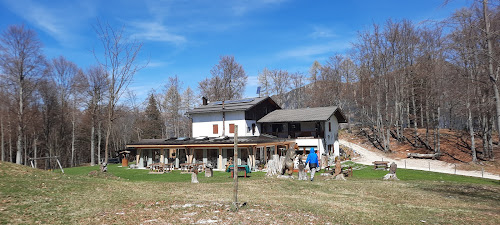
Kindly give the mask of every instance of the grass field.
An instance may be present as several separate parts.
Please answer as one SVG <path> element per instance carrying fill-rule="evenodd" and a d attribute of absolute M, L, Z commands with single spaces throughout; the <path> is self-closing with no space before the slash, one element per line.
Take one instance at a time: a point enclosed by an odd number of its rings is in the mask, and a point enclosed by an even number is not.
<path fill-rule="evenodd" d="M 382 224 L 419 224 L 423 223 L 440 224 L 500 224 L 500 185 L 499 181 L 418 171 L 398 169 L 398 176 L 402 181 L 390 182 L 380 180 L 387 171 L 375 171 L 368 167 L 353 166 L 361 169 L 354 171 L 354 177 L 344 181 L 327 180 L 319 175 L 314 182 L 271 178 L 266 178 L 264 173 L 251 173 L 249 178 L 239 178 L 239 201 L 248 203 L 240 211 L 234 212 L 230 210 L 233 194 L 232 180 L 227 173 L 215 172 L 213 178 L 205 178 L 202 172 L 199 176 L 199 184 L 190 184 L 190 175 L 177 172 L 159 175 L 149 175 L 146 170 L 130 170 L 111 165 L 107 174 L 96 173 L 92 176 L 87 175 L 98 167 L 82 167 L 65 169 L 65 174 L 38 170 L 9 163 L 0 162 L 0 223 L 27 224 L 43 223 L 50 224 L 104 224 L 219 223 L 263 224 L 276 223 L 284 224 L 325 223 Z"/>

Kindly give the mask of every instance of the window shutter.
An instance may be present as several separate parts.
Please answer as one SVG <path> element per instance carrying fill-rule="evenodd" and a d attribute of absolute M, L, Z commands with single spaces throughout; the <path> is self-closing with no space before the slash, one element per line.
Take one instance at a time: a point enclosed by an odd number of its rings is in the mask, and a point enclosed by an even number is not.
<path fill-rule="evenodd" d="M 329 132 L 331 132 L 331 122 L 329 122 Z"/>
<path fill-rule="evenodd" d="M 229 133 L 234 133 L 234 128 L 235 128 L 234 124 L 229 124 Z"/>
<path fill-rule="evenodd" d="M 219 125 L 215 124 L 213 126 L 213 134 L 218 134 L 218 126 Z"/>

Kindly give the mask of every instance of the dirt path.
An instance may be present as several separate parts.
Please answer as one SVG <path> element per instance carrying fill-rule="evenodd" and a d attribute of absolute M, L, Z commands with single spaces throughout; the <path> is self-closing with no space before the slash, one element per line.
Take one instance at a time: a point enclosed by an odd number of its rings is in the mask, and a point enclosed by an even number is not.
<path fill-rule="evenodd" d="M 486 172 L 482 173 L 482 171 L 475 171 L 455 170 L 455 165 L 441 161 L 428 159 L 393 159 L 381 152 L 374 152 L 356 144 L 349 142 L 345 140 L 339 140 L 340 144 L 348 147 L 352 149 L 361 156 L 354 159 L 352 161 L 362 164 L 369 165 L 373 165 L 371 162 L 383 160 L 391 162 L 389 163 L 395 162 L 398 166 L 398 168 L 403 168 L 419 170 L 424 170 L 429 171 L 430 166 L 430 171 L 443 173 L 454 174 L 476 177 L 481 177 L 493 179 L 500 180 L 500 175 Z"/>

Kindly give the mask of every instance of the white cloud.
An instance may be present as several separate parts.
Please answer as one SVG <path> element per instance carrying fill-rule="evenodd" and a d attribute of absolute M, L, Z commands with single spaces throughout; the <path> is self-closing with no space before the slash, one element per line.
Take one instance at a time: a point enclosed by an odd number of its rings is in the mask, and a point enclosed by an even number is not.
<path fill-rule="evenodd" d="M 249 12 L 261 9 L 267 7 L 277 5 L 287 0 L 251 0 L 249 1 L 228 1 L 229 4 L 233 4 L 234 5 L 230 6 L 232 13 L 237 16 L 242 16 Z"/>
<path fill-rule="evenodd" d="M 247 86 L 255 87 L 259 85 L 258 76 L 248 76 L 247 82 Z"/>
<path fill-rule="evenodd" d="M 331 29 L 319 26 L 315 26 L 314 29 L 314 30 L 309 36 L 313 38 L 329 38 L 336 37 L 335 33 L 331 30 Z"/>
<path fill-rule="evenodd" d="M 175 44 L 181 44 L 186 42 L 186 38 L 183 36 L 175 34 L 169 31 L 167 27 L 161 23 L 157 22 L 131 22 L 132 30 L 133 34 L 131 36 L 134 38 L 141 40 L 154 41 L 163 42 L 167 42 Z"/>
<path fill-rule="evenodd" d="M 85 23 L 85 21 L 93 17 L 95 12 L 92 7 L 89 7 L 89 4 L 84 4 L 65 2 L 59 2 L 51 5 L 39 3 L 38 1 L 26 0 L 17 0 L 13 1 L 5 1 L 5 5 L 13 12 L 38 28 L 45 32 L 65 46 L 69 46 L 78 41 L 78 35 L 75 34 L 78 26 Z"/>
<path fill-rule="evenodd" d="M 303 46 L 288 50 L 283 51 L 278 53 L 277 56 L 279 58 L 301 58 L 308 59 L 311 57 L 315 57 L 322 56 L 326 54 L 332 54 L 336 52 L 340 52 L 350 47 L 349 42 L 341 41 L 335 42 L 330 42 L 322 44 Z"/>

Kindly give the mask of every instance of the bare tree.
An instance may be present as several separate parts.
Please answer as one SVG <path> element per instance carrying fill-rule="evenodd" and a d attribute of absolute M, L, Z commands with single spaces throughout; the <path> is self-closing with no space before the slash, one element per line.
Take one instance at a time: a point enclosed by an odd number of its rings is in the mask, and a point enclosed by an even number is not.
<path fill-rule="evenodd" d="M 102 67 L 97 66 L 93 66 L 88 69 L 86 74 L 87 86 L 87 94 L 89 97 L 88 104 L 88 108 L 91 114 L 91 133 L 90 137 L 91 147 L 91 166 L 95 165 L 95 142 L 96 136 L 95 132 L 98 121 L 100 126 L 100 120 L 98 117 L 100 114 L 100 104 L 103 99 L 107 84 L 106 81 L 106 74 Z M 100 155 L 100 151 L 98 154 Z"/>
<path fill-rule="evenodd" d="M 17 115 L 17 148 L 16 163 L 21 164 L 22 159 L 23 141 L 25 125 L 24 116 L 25 116 L 26 98 L 30 91 L 29 86 L 32 85 L 35 79 L 40 76 L 44 68 L 45 60 L 41 50 L 42 44 L 34 31 L 24 27 L 24 25 L 14 25 L 8 27 L 2 34 L 0 38 L 0 67 L 2 68 L 4 76 L 7 81 L 15 90 L 18 108 Z"/>
<path fill-rule="evenodd" d="M 279 70 L 275 69 L 270 71 L 270 76 L 273 82 L 273 90 L 275 90 L 275 93 L 278 101 L 277 102 L 278 105 L 283 105 L 285 98 L 284 100 L 285 95 L 284 94 L 289 90 L 290 82 L 290 74 L 285 70 Z"/>
<path fill-rule="evenodd" d="M 108 94 L 107 117 L 107 125 L 105 141 L 105 157 L 104 162 L 108 162 L 110 138 L 112 129 L 112 125 L 115 118 L 115 110 L 117 103 L 136 72 L 142 68 L 136 62 L 139 53 L 142 47 L 142 43 L 127 40 L 124 36 L 123 27 L 118 29 L 111 27 L 108 23 L 104 23 L 99 20 L 94 28 L 101 42 L 104 55 L 98 58 L 96 50 L 94 50 L 94 55 L 99 64 L 106 72 L 108 83 Z"/>
<path fill-rule="evenodd" d="M 177 75 L 173 77 L 169 77 L 169 81 L 166 87 L 166 92 L 164 100 L 164 107 L 166 115 L 165 116 L 166 120 L 167 136 L 170 137 L 179 137 L 180 132 L 181 128 L 181 117 L 182 101 L 180 93 L 182 84 Z"/>
<path fill-rule="evenodd" d="M 247 76 L 243 68 L 240 64 L 235 61 L 234 56 L 221 56 L 220 59 L 219 64 L 215 65 L 210 72 L 212 76 L 211 78 L 207 78 L 199 83 L 199 88 L 202 96 L 207 97 L 210 101 L 236 99 L 241 98 L 246 85 L 247 80 Z"/>
<path fill-rule="evenodd" d="M 269 69 L 265 68 L 259 73 L 258 78 L 260 87 L 261 85 L 260 95 L 263 96 L 270 96 L 270 95 L 272 91 L 272 87 L 273 85 L 271 77 L 271 72 Z"/>
<path fill-rule="evenodd" d="M 60 112 L 59 114 L 60 118 L 60 125 L 58 145 L 56 148 L 56 154 L 59 156 L 63 156 L 61 150 L 67 147 L 71 148 L 71 154 L 69 158 L 70 165 L 74 167 L 74 162 L 75 148 L 74 144 L 75 134 L 75 129 L 76 85 L 77 76 L 82 75 L 81 71 L 76 64 L 68 60 L 64 56 L 60 56 L 52 60 L 52 64 L 53 78 L 57 87 L 57 91 L 59 92 Z M 71 111 L 70 125 L 66 123 L 66 118 L 69 111 Z M 67 137 L 68 130 L 71 130 L 71 138 Z"/>

